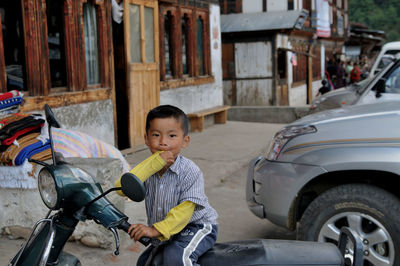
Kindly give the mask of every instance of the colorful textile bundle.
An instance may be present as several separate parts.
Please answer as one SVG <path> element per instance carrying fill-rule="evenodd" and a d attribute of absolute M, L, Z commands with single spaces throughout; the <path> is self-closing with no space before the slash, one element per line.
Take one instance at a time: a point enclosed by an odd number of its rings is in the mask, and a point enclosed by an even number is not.
<path fill-rule="evenodd" d="M 0 94 L 0 118 L 7 116 L 7 115 L 19 112 L 20 105 L 24 104 L 23 103 L 23 94 L 16 90 L 12 90 L 12 91 Z"/>
<path fill-rule="evenodd" d="M 3 125 L 0 130 L 0 146 L 9 146 L 19 137 L 29 133 L 33 131 L 40 131 L 41 127 L 43 127 L 45 122 L 41 115 L 33 114 L 27 116 L 21 115 L 18 119 L 16 116 L 12 116 L 8 121 L 7 118 L 3 119 Z"/>
<path fill-rule="evenodd" d="M 1 141 L 0 150 L 0 187 L 5 188 L 37 188 L 37 181 L 33 178 L 37 173 L 36 165 L 27 161 L 30 158 L 40 161 L 50 160 L 52 155 L 48 134 L 48 126 L 39 115 L 16 113 L 0 119 L 0 137 Z M 55 152 L 61 153 L 65 157 L 98 158 L 114 158 L 119 159 L 122 163 L 124 172 L 130 171 L 131 167 L 118 149 L 111 145 L 88 135 L 80 132 L 65 129 L 53 128 L 52 131 Z M 16 137 L 12 133 L 17 134 L 25 129 L 29 131 Z M 37 129 L 33 129 L 32 125 L 39 125 Z M 26 125 L 24 129 L 21 129 L 22 125 Z"/>
<path fill-rule="evenodd" d="M 41 115 L 16 113 L 17 114 L 12 114 L 0 120 L 0 164 L 17 166 L 23 164 L 25 160 L 31 158 L 41 160 L 46 160 L 51 158 L 50 145 L 47 136 L 40 134 L 45 122 Z"/>
<path fill-rule="evenodd" d="M 0 154 L 0 162 L 1 162 L 7 165 L 12 165 L 16 166 L 21 165 L 25 162 L 25 160 L 30 158 L 42 161 L 46 160 L 51 159 L 50 143 L 48 138 L 44 138 L 40 133 L 32 133 L 24 136 L 18 139 L 16 143 L 7 147 L 7 149 Z"/>
<path fill-rule="evenodd" d="M 130 171 L 131 167 L 118 149 L 111 145 L 105 142 L 90 136 L 81 132 L 58 128 L 53 128 L 52 133 L 55 151 L 61 153 L 65 157 L 97 158 L 116 158 L 121 160 L 123 167 L 124 172 Z"/>

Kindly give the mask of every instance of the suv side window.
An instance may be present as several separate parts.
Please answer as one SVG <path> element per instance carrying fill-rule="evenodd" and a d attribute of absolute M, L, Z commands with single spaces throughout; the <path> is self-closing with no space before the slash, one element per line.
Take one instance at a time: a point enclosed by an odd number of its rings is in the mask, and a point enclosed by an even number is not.
<path fill-rule="evenodd" d="M 397 67 L 388 77 L 386 80 L 386 93 L 395 93 L 400 94 L 400 67 Z"/>

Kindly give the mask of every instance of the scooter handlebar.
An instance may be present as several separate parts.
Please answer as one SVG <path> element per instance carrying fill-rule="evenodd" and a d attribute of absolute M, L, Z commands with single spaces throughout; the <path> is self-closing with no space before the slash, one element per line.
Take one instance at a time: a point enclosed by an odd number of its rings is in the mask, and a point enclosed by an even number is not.
<path fill-rule="evenodd" d="M 130 223 L 125 220 L 123 220 L 118 226 L 118 228 L 126 232 L 127 234 L 128 232 L 128 230 L 131 225 Z M 150 244 L 151 240 L 151 239 L 147 237 L 143 237 L 138 241 L 145 246 L 148 246 Z"/>

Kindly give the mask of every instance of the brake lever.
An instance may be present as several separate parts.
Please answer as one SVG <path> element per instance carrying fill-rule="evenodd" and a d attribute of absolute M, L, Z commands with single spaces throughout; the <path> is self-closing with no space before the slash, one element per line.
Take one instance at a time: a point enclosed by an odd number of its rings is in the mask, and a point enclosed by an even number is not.
<path fill-rule="evenodd" d="M 111 226 L 110 230 L 113 234 L 115 239 L 116 244 L 116 248 L 114 252 L 114 255 L 117 256 L 119 255 L 119 249 L 120 245 L 118 233 L 116 229 L 112 227 Z"/>
<path fill-rule="evenodd" d="M 131 224 L 125 220 L 122 220 L 118 226 L 118 228 L 126 232 L 127 234 L 128 232 L 128 230 Z M 151 243 L 151 239 L 147 237 L 143 237 L 138 241 L 145 246 L 147 246 Z"/>

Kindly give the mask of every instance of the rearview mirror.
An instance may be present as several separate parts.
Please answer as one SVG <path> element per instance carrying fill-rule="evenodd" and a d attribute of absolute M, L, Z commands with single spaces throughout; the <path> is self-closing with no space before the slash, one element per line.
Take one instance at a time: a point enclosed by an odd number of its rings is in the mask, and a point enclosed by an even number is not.
<path fill-rule="evenodd" d="M 60 125 L 56 119 L 55 116 L 53 112 L 48 104 L 45 104 L 44 108 L 45 110 L 46 121 L 48 122 L 49 126 L 57 128 L 60 128 Z"/>
<path fill-rule="evenodd" d="M 376 98 L 380 98 L 382 93 L 384 93 L 386 88 L 386 79 L 382 78 L 380 78 L 377 83 L 375 87 L 376 89 Z"/>
<path fill-rule="evenodd" d="M 128 173 L 123 174 L 121 178 L 121 185 L 122 191 L 127 197 L 133 201 L 138 202 L 142 201 L 145 197 L 145 188 L 143 182 L 137 177 L 133 174 L 128 172 Z"/>

